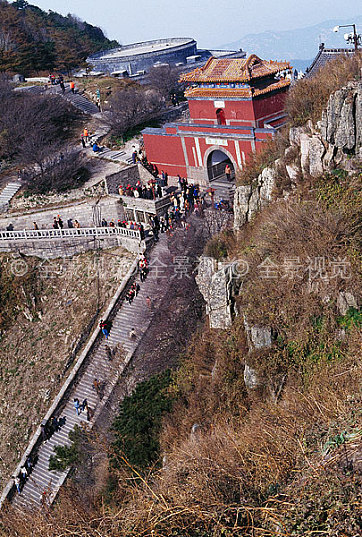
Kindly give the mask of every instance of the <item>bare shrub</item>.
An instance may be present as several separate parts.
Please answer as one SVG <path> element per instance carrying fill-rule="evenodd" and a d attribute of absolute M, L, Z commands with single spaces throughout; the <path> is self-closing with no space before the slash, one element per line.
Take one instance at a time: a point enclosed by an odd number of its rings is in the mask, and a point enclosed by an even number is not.
<path fill-rule="evenodd" d="M 288 145 L 288 134 L 286 129 L 284 129 L 277 133 L 274 137 L 269 139 L 258 151 L 250 154 L 246 164 L 243 169 L 237 172 L 236 180 L 238 185 L 244 185 L 251 184 L 265 168 L 274 163 L 277 158 L 283 156 L 285 150 Z"/>
<path fill-rule="evenodd" d="M 39 163 L 37 167 L 28 167 L 23 171 L 22 176 L 29 191 L 42 194 L 51 191 L 61 192 L 78 187 L 84 183 L 89 178 L 90 172 L 85 166 L 83 157 L 79 152 L 69 151 L 55 155 L 53 153 L 49 154 L 51 150 L 51 146 L 45 146 L 44 153 L 40 153 L 38 160 Z"/>
<path fill-rule="evenodd" d="M 211 208 L 204 211 L 203 226 L 203 231 L 206 239 L 210 239 L 216 235 L 227 230 L 231 228 L 233 220 L 233 214 L 225 210 Z"/>
<path fill-rule="evenodd" d="M 148 90 L 135 86 L 126 86 L 113 94 L 110 100 L 108 110 L 109 118 L 109 122 L 112 130 L 112 134 L 118 136 L 123 135 L 129 130 L 136 126 L 141 124 L 147 120 L 155 113 L 162 109 L 162 100 L 157 92 L 153 90 Z"/>
<path fill-rule="evenodd" d="M 152 67 L 149 71 L 147 77 L 148 82 L 154 89 L 160 93 L 163 98 L 168 99 L 172 93 L 177 93 L 182 85 L 178 82 L 179 74 L 177 70 L 168 65 L 162 66 Z"/>

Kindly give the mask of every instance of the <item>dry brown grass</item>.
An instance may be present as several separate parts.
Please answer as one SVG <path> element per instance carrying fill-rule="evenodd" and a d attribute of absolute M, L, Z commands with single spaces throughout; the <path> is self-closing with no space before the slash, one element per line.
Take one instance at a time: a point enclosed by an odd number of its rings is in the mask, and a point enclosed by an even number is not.
<path fill-rule="evenodd" d="M 119 485 L 113 493 L 121 502 L 111 508 L 71 490 L 63 496 L 63 501 L 50 512 L 42 511 L 36 515 L 3 513 L 4 535 L 12 536 L 14 528 L 18 537 L 28 537 L 30 529 L 33 537 L 58 537 L 65 535 L 91 537 L 100 535 L 104 537 L 159 536 L 200 536 L 234 535 L 241 536 L 292 535 L 281 526 L 294 498 L 284 501 L 281 512 L 275 490 L 282 488 L 291 480 L 295 483 L 303 481 L 305 472 L 312 471 L 312 476 L 319 472 L 321 461 L 321 444 L 326 441 L 331 427 L 343 430 L 351 425 L 348 421 L 353 415 L 352 394 L 357 393 L 360 379 L 354 359 L 343 363 L 325 364 L 316 368 L 311 376 L 308 394 L 293 383 L 286 388 L 281 404 L 277 405 L 267 402 L 260 402 L 236 422 L 230 422 L 227 415 L 216 415 L 209 425 L 202 425 L 196 434 L 182 436 L 168 452 L 165 467 L 149 478 L 135 482 L 124 472 L 118 473 Z"/>
<path fill-rule="evenodd" d="M 331 94 L 344 86 L 350 81 L 356 80 L 361 78 L 362 56 L 360 52 L 355 54 L 342 57 L 329 62 L 323 67 L 318 72 L 314 77 L 304 79 L 300 81 L 290 90 L 286 103 L 286 108 L 291 124 L 295 126 L 304 125 L 310 118 L 314 123 L 319 120 L 324 109 Z"/>
<path fill-rule="evenodd" d="M 359 177 L 348 177 L 335 188 L 334 179 L 325 177 L 320 183 L 314 192 L 304 195 L 304 202 L 299 201 L 299 193 L 287 202 L 281 201 L 275 203 L 257 216 L 251 226 L 251 230 L 246 228 L 241 233 L 238 251 L 234 254 L 249 263 L 249 272 L 243 282 L 243 290 L 239 298 L 239 307 L 250 319 L 251 323 L 272 326 L 276 332 L 284 336 L 303 339 L 310 331 L 310 319 L 322 315 L 333 319 L 336 315 L 336 299 L 340 291 L 348 290 L 354 294 L 357 300 L 360 295 L 360 259 L 358 255 L 360 232 L 361 196 L 361 183 Z M 338 260 L 345 263 L 345 270 L 338 273 L 334 267 Z M 250 239 L 243 240 L 244 233 Z M 319 201 L 315 200 L 317 194 Z"/>
<path fill-rule="evenodd" d="M 253 182 L 263 170 L 265 168 L 274 164 L 276 159 L 280 158 L 284 161 L 284 153 L 289 144 L 289 132 L 287 128 L 283 128 L 281 131 L 277 132 L 275 136 L 264 143 L 260 150 L 255 153 L 251 153 L 248 157 L 246 165 L 243 169 L 238 171 L 236 179 L 237 180 L 237 184 L 242 185 L 252 184 Z"/>

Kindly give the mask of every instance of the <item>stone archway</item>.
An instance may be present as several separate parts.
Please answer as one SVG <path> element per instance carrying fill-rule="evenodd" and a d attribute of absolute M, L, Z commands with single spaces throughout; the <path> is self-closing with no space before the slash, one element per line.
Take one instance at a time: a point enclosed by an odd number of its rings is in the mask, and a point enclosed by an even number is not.
<path fill-rule="evenodd" d="M 231 173 L 231 179 L 235 179 L 236 164 L 232 156 L 228 151 L 223 148 L 219 146 L 211 146 L 206 152 L 204 158 L 204 165 L 207 170 L 207 174 L 209 182 L 217 180 L 226 180 L 225 169 L 227 164 L 229 165 Z"/>

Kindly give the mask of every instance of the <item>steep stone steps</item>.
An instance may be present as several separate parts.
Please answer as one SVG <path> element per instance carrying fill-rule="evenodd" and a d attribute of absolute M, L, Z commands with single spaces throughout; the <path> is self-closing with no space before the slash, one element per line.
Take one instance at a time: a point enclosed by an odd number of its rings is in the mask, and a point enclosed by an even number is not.
<path fill-rule="evenodd" d="M 69 88 L 69 84 L 65 84 L 66 90 L 64 94 L 63 94 L 59 85 L 47 87 L 48 86 L 28 86 L 15 89 L 18 91 L 25 91 L 34 95 L 42 95 L 51 93 L 60 95 L 60 96 L 69 101 L 78 109 L 87 114 L 94 115 L 100 113 L 99 109 L 94 103 L 90 101 L 84 96 L 77 93 L 72 93 Z"/>
<path fill-rule="evenodd" d="M 78 109 L 87 114 L 93 115 L 99 113 L 99 110 L 97 106 L 82 95 L 68 91 L 64 95 L 64 96 L 60 93 L 63 97 L 69 101 Z"/>
<path fill-rule="evenodd" d="M 70 445 L 68 434 L 76 424 L 88 423 L 86 413 L 82 411 L 78 417 L 73 402 L 76 396 L 81 402 L 86 399 L 91 410 L 96 411 L 101 401 L 106 401 L 101 394 L 97 394 L 93 384 L 95 378 L 104 385 L 106 392 L 126 356 L 122 355 L 109 361 L 107 355 L 105 345 L 112 347 L 120 344 L 128 356 L 134 352 L 154 317 L 154 313 L 149 310 L 146 303 L 146 296 L 150 297 L 154 305 L 160 300 L 169 287 L 173 269 L 172 260 L 167 247 L 167 238 L 164 234 L 151 253 L 150 271 L 148 277 L 144 283 L 140 282 L 140 292 L 131 305 L 126 302 L 122 303 L 113 320 L 108 341 L 104 337 L 97 346 L 91 352 L 88 363 L 80 375 L 75 386 L 70 392 L 64 407 L 58 417 L 66 417 L 66 423 L 48 439 L 39 446 L 38 459 L 29 478 L 25 482 L 22 492 L 14 496 L 12 503 L 16 508 L 22 510 L 29 507 L 35 507 L 48 502 L 54 491 L 58 490 L 63 478 L 63 474 L 59 472 L 49 471 L 48 467 L 50 458 L 56 445 Z M 152 260 L 157 261 L 157 259 L 167 259 L 168 274 L 165 279 L 157 278 L 157 268 L 152 268 Z M 129 332 L 135 326 L 137 337 L 130 340 Z"/>
<path fill-rule="evenodd" d="M 214 197 L 215 201 L 219 201 L 223 200 L 233 204 L 233 200 L 236 187 L 234 182 L 229 182 L 225 180 L 220 179 L 212 181 L 210 185 L 215 191 Z"/>
<path fill-rule="evenodd" d="M 20 182 L 15 181 L 13 182 L 9 182 L 5 187 L 0 193 L 0 211 L 6 209 L 11 200 L 21 187 L 22 186 Z"/>

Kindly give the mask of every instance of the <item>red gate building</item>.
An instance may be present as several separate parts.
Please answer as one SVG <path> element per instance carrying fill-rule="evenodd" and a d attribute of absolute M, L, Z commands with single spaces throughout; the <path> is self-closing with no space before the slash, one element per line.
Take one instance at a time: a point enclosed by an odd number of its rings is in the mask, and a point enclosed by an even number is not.
<path fill-rule="evenodd" d="M 252 54 L 248 59 L 218 59 L 211 57 L 204 66 L 181 76 L 180 80 L 187 84 L 185 95 L 188 100 L 190 120 L 165 124 L 161 129 L 147 128 L 142 132 L 147 157 L 149 162 L 156 164 L 159 170 L 163 170 L 171 176 L 180 175 L 207 187 L 213 179 L 224 176 L 226 164 L 231 168 L 232 177 L 238 168 L 242 169 L 250 153 L 255 151 L 285 123 L 284 102 L 291 81 L 289 77 L 290 67 L 288 62 L 265 61 Z"/>

